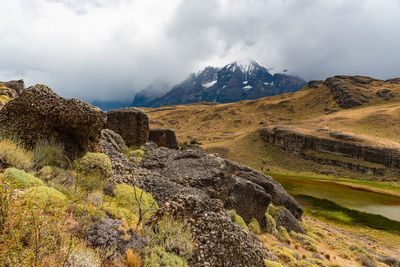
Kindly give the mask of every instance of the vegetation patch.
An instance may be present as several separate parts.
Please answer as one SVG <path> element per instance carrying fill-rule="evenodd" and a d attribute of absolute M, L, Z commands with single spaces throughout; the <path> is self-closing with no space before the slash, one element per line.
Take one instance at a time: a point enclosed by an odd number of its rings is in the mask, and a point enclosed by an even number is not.
<path fill-rule="evenodd" d="M 112 166 L 111 161 L 108 156 L 102 153 L 96 153 L 88 152 L 81 158 L 77 161 L 78 165 L 79 171 L 86 175 L 99 175 L 102 177 L 106 178 L 111 176 L 112 174 Z"/>
<path fill-rule="evenodd" d="M 36 186 L 28 189 L 24 194 L 24 199 L 28 200 L 32 204 L 39 207 L 46 208 L 50 211 L 55 210 L 53 209 L 64 207 L 67 201 L 67 197 L 62 193 L 51 187 L 45 186 Z"/>
<path fill-rule="evenodd" d="M 263 228 L 264 231 L 271 234 L 276 234 L 277 232 L 276 223 L 273 217 L 267 212 L 265 214 L 265 224 Z"/>
<path fill-rule="evenodd" d="M 3 162 L 6 166 L 15 167 L 21 169 L 28 170 L 32 167 L 33 163 L 33 157 L 32 153 L 26 150 L 16 141 L 6 138 L 0 138 L 0 163 Z"/>
<path fill-rule="evenodd" d="M 261 228 L 259 222 L 256 220 L 258 219 L 252 218 L 249 224 L 248 223 L 248 227 L 253 233 L 257 234 L 261 234 Z"/>
<path fill-rule="evenodd" d="M 39 186 L 44 185 L 44 182 L 38 178 L 28 173 L 23 170 L 21 170 L 14 168 L 9 168 L 5 171 L 4 175 L 10 179 L 16 180 L 15 181 L 19 187 L 26 188 L 33 186 Z"/>
<path fill-rule="evenodd" d="M 64 168 L 67 166 L 67 162 L 66 158 L 64 154 L 64 148 L 62 144 L 58 143 L 53 140 L 47 141 L 49 140 L 40 140 L 35 146 L 33 150 L 34 161 L 36 165 L 40 167 L 49 166 L 54 166 Z"/>
<path fill-rule="evenodd" d="M 167 252 L 163 247 L 155 247 L 149 248 L 148 246 L 145 250 L 144 265 L 150 267 L 186 267 L 188 266 L 187 262 L 184 258 L 180 257 L 176 254 Z"/>
<path fill-rule="evenodd" d="M 233 222 L 238 225 L 245 229 L 247 231 L 248 231 L 248 227 L 245 222 L 243 218 L 237 214 L 236 210 L 229 210 L 227 212 Z"/>

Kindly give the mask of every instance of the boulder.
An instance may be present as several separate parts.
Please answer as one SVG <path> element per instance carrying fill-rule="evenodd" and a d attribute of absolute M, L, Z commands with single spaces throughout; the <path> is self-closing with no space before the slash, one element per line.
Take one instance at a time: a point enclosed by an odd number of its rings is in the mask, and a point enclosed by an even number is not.
<path fill-rule="evenodd" d="M 149 137 L 149 141 L 156 143 L 158 147 L 167 147 L 173 149 L 177 149 L 179 148 L 177 139 L 175 133 L 176 132 L 172 129 L 150 129 Z"/>
<path fill-rule="evenodd" d="M 107 112 L 107 123 L 105 128 L 110 129 L 121 136 L 125 142 L 129 146 L 140 146 L 146 143 L 149 139 L 149 121 L 148 116 L 144 112 L 137 109 L 128 107 L 129 108 L 124 108 L 112 110 Z"/>
<path fill-rule="evenodd" d="M 18 95 L 22 93 L 25 89 L 25 85 L 23 80 L 12 80 L 14 81 L 5 82 L 1 82 L 0 80 L 0 84 L 2 84 L 6 87 L 14 90 Z"/>
<path fill-rule="evenodd" d="M 271 207 L 269 210 L 270 215 L 274 218 L 277 227 L 281 226 L 285 228 L 288 232 L 293 231 L 299 233 L 304 233 L 304 231 L 299 223 L 290 211 L 286 208 L 281 206 L 282 207 Z"/>
<path fill-rule="evenodd" d="M 99 147 L 100 130 L 104 127 L 106 120 L 106 114 L 99 109 L 83 101 L 75 99 L 65 99 L 55 94 L 51 89 L 44 85 L 36 85 L 25 90 L 16 98 L 10 101 L 0 112 L 0 130 L 8 134 L 17 135 L 29 146 L 33 147 L 39 140 L 44 139 L 48 140 L 52 139 L 63 144 L 68 155 L 73 158 L 88 151 L 97 151 Z"/>

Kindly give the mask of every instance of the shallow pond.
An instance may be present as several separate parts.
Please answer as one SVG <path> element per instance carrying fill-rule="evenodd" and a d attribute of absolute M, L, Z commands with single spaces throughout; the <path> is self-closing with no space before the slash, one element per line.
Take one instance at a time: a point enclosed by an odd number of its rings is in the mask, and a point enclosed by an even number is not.
<path fill-rule="evenodd" d="M 400 198 L 395 196 L 358 189 L 343 184 L 339 184 L 331 181 L 326 181 L 311 179 L 290 178 L 284 177 L 272 177 L 276 180 L 281 183 L 284 188 L 292 195 L 304 195 L 322 199 L 326 199 L 346 208 L 383 216 L 393 220 L 400 221 Z"/>

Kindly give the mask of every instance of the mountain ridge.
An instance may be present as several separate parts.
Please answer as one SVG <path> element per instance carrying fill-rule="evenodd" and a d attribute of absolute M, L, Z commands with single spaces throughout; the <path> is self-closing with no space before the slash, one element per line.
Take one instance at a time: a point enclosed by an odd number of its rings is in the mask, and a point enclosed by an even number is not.
<path fill-rule="evenodd" d="M 306 81 L 297 76 L 292 74 L 286 70 L 282 70 L 271 67 L 267 68 L 260 65 L 256 61 L 252 61 L 248 64 L 241 64 L 236 61 L 221 68 L 209 66 L 198 72 L 190 74 L 184 81 L 175 85 L 163 95 L 146 97 L 150 88 L 154 87 L 154 82 L 137 94 L 132 102 L 132 106 L 153 107 L 157 107 L 176 104 L 187 104 L 202 101 L 224 103 L 229 103 L 244 100 L 250 100 L 283 93 L 296 91 L 302 88 L 306 85 Z"/>

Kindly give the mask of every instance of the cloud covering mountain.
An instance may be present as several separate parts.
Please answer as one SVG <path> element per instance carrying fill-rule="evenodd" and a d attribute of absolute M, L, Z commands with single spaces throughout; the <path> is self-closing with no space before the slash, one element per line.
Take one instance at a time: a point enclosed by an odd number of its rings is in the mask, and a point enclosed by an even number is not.
<path fill-rule="evenodd" d="M 400 36 L 397 29 L 400 24 L 400 2 L 396 0 L 256 0 L 85 0 L 1 0 L 2 20 L 0 27 L 0 80 L 24 78 L 27 84 L 46 83 L 62 96 L 83 98 L 90 101 L 123 100 L 145 87 L 157 77 L 168 77 L 174 82 L 183 80 L 188 73 L 208 65 L 221 66 L 233 61 L 253 58 L 263 65 L 284 66 L 306 79 L 320 79 L 337 74 L 362 74 L 385 79 L 400 76 Z"/>

